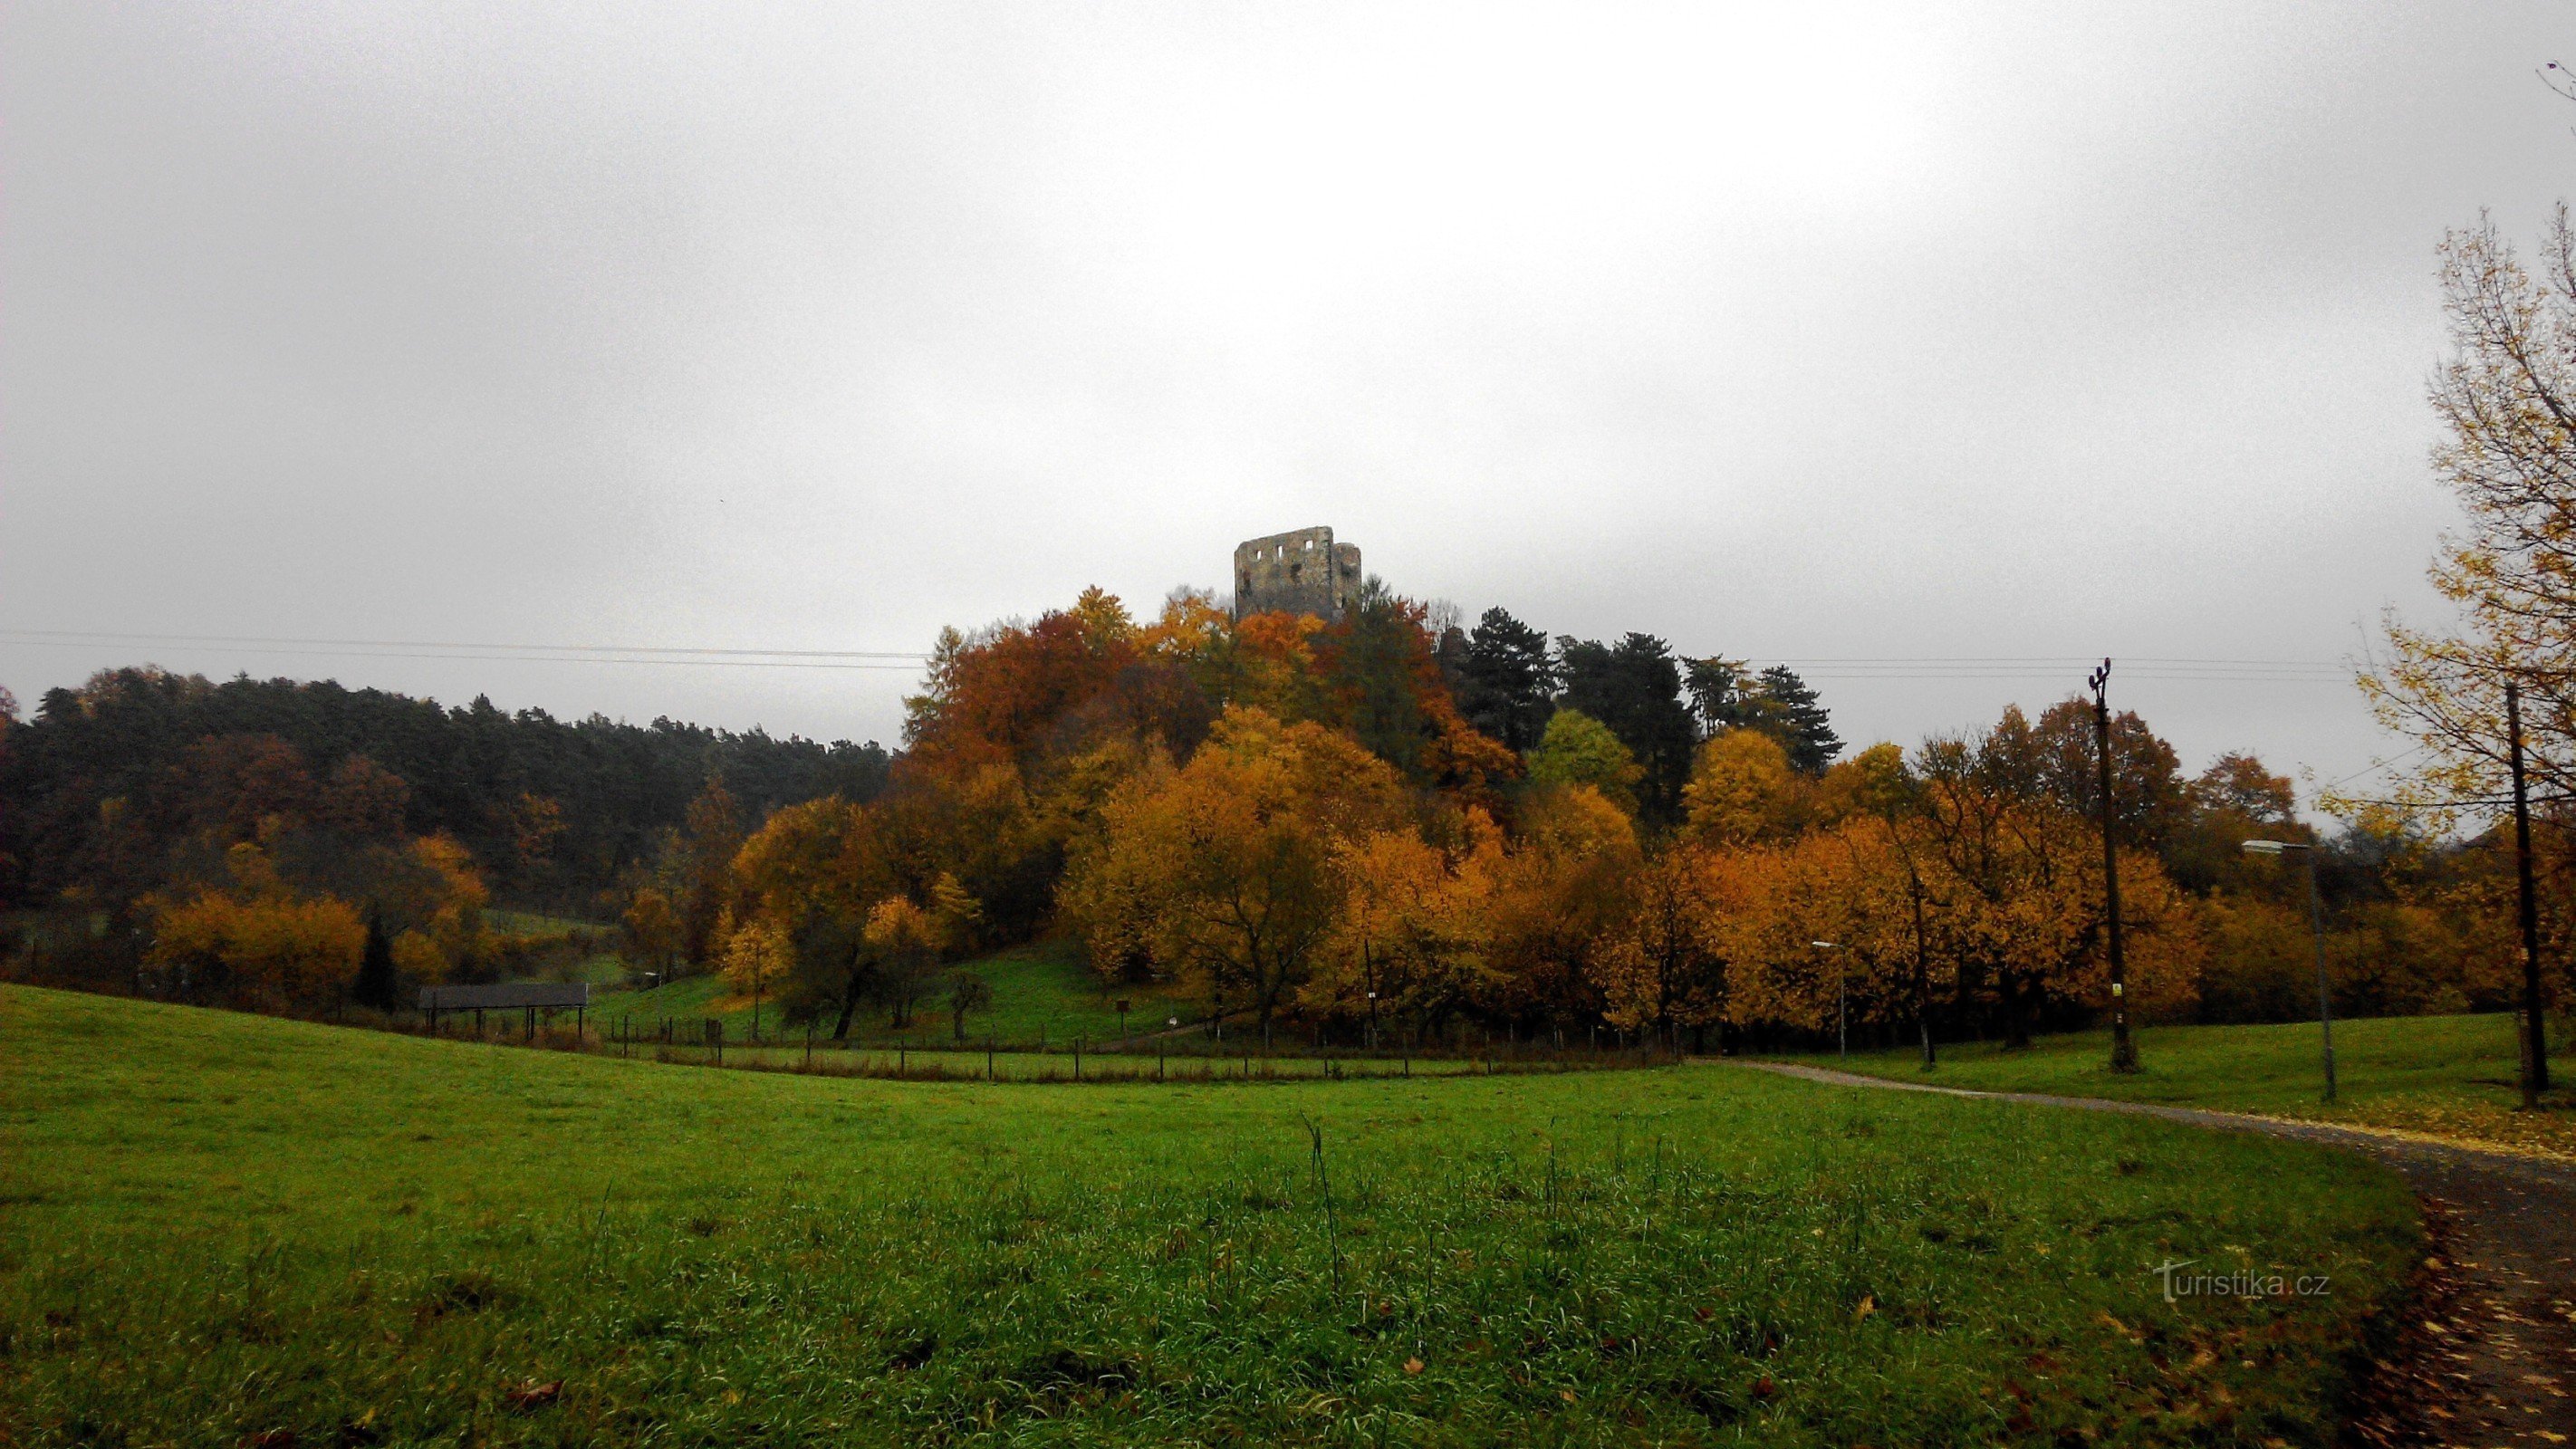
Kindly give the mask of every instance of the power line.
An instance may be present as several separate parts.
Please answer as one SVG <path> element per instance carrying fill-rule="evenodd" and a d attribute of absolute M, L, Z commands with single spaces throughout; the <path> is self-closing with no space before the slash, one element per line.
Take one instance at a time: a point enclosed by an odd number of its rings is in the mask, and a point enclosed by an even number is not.
<path fill-rule="evenodd" d="M 172 635 L 0 629 L 0 642 L 52 648 L 94 648 L 104 643 L 143 647 L 223 648 L 263 656 L 374 659 L 410 659 L 695 667 L 918 672 L 930 655 L 906 651 L 777 650 L 608 645 L 518 644 L 375 640 L 275 639 L 252 636 Z"/>
<path fill-rule="evenodd" d="M 648 656 L 743 656 L 764 658 L 878 659 L 912 661 L 932 657 L 925 651 L 771 649 L 613 645 L 489 643 L 485 642 L 378 640 L 263 636 L 172 634 L 16 629 L 0 629 L 0 635 L 14 642 L 37 643 L 56 641 L 67 643 L 116 642 L 150 644 L 215 644 L 257 646 L 300 646 L 369 649 L 429 649 L 566 654 L 603 654 Z"/>
<path fill-rule="evenodd" d="M 817 649 L 387 639 L 25 629 L 0 629 L 0 641 L 39 647 L 78 648 L 106 645 L 238 649 L 266 655 L 669 665 L 707 667 L 914 670 L 934 657 L 927 650 Z M 1757 664 L 1786 664 L 1819 681 L 2027 680 L 2080 674 L 2094 662 L 2093 656 L 1920 656 L 1826 656 L 1746 661 Z M 2121 660 L 2125 676 L 2145 681 L 2292 684 L 2348 683 L 2351 667 L 2333 661 L 2132 656 Z"/>

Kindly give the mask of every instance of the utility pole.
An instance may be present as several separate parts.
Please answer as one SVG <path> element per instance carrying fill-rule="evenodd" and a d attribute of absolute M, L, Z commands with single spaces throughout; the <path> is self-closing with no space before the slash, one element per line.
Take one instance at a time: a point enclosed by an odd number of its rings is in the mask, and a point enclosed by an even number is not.
<path fill-rule="evenodd" d="M 2111 981 L 2113 1042 L 2110 1066 L 2115 1073 L 2133 1073 L 2139 1070 L 2136 1050 L 2130 1034 L 2125 1003 L 2125 967 L 2114 833 L 2115 814 L 2112 784 L 2110 718 L 2107 706 L 2107 680 L 2112 665 L 2108 657 L 2087 680 L 2094 692 L 2098 776 L 2105 877 L 2109 966 Z"/>
<path fill-rule="evenodd" d="M 2519 925 L 2524 957 L 2523 1105 L 2527 1109 L 2538 1108 L 2540 1095 L 2549 1089 L 2545 1028 L 2541 996 L 2541 980 L 2535 887 L 2517 682 L 2508 680 L 2505 687 L 2510 765 L 2515 819 Z"/>

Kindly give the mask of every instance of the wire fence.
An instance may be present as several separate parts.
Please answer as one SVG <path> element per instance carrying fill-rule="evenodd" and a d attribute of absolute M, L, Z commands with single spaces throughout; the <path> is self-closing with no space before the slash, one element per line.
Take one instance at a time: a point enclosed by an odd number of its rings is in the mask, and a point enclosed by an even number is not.
<path fill-rule="evenodd" d="M 1384 1041 L 1378 1047 L 1278 1041 L 1265 1047 L 1249 1035 L 1175 1034 L 1100 1042 L 1084 1038 L 894 1044 L 836 1040 L 820 1033 L 749 1040 L 717 1018 L 512 1012 L 487 1017 L 451 1012 L 435 1033 L 440 1039 L 583 1053 L 675 1065 L 893 1080 L 1009 1083 L 1224 1083 L 1361 1080 L 1540 1074 L 1670 1065 L 1683 1055 L 1672 1045 L 1588 1036 L 1580 1045 L 1561 1045 L 1557 1039 L 1498 1038 L 1460 1031 L 1443 1040 Z M 387 1018 L 384 1027 L 430 1036 L 430 1023 Z"/>

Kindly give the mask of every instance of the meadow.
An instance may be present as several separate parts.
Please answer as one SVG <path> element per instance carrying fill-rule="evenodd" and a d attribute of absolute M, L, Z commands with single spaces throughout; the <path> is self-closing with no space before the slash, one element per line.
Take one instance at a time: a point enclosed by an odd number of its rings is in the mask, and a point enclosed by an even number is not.
<path fill-rule="evenodd" d="M 1144 1037 L 1167 1028 L 1167 1022 L 1203 1020 L 1206 1003 L 1171 988 L 1144 984 L 1107 993 L 1081 961 L 1076 943 L 1056 938 L 1008 948 L 963 964 L 991 986 L 991 1006 L 968 1013 L 963 1035 L 976 1044 L 990 1037 L 1024 1048 L 1068 1047 L 1078 1038 L 1097 1044 Z M 608 992 L 596 1007 L 603 1023 L 625 1014 L 640 1023 L 670 1018 L 724 1021 L 728 1041 L 749 1040 L 752 1029 L 753 1001 L 714 974 L 700 974 L 643 990 Z M 893 1031 L 883 1006 L 864 1003 L 852 1022 L 853 1041 L 934 1049 L 955 1045 L 956 1028 L 939 997 L 921 1003 L 908 1030 Z M 802 1036 L 802 1026 L 788 1028 L 773 1000 L 760 1017 L 764 1037 Z M 1124 1018 L 1115 1008 L 1121 998 L 1130 1004 Z"/>
<path fill-rule="evenodd" d="M 2318 1443 L 2423 1247 L 2411 1198 L 2386 1169 L 2324 1149 L 2093 1114 L 1825 1088 L 1719 1065 L 1531 1076 L 1153 1087 L 935 1084 L 728 1071 L 460 1043 L 25 988 L 0 988 L 0 1442 L 296 1447 L 395 1444 L 1661 1444 Z M 2306 1295 L 2165 1299 L 2155 1266 L 2179 1258 L 2326 1284 Z"/>
<path fill-rule="evenodd" d="M 1915 1048 L 1799 1057 L 1809 1064 L 1970 1089 L 2098 1097 L 2390 1128 L 2576 1159 L 2576 1062 L 2565 1059 L 2569 1036 L 2563 1018 L 2551 1021 L 2554 1086 L 2541 1113 L 2521 1111 L 2515 1017 L 2503 1014 L 2353 1019 L 2334 1023 L 2338 1100 L 2324 1103 L 2320 1032 L 2316 1023 L 2146 1027 L 2134 1034 L 2142 1070 L 2129 1075 L 2110 1072 L 2107 1030 L 2047 1036 L 2016 1052 L 1994 1042 L 1943 1046 L 1935 1072 L 1923 1074 Z"/>

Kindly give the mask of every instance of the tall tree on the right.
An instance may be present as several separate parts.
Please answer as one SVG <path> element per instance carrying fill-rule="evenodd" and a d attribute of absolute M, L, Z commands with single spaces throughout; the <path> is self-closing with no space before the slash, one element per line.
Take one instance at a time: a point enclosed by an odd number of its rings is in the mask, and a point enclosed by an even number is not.
<path fill-rule="evenodd" d="M 2424 761 L 2410 768 L 2412 793 L 2484 813 L 2509 792 L 2504 686 L 2519 684 L 2526 760 L 2536 797 L 2576 794 L 2576 578 L 2567 541 L 2576 537 L 2576 231 L 2563 204 L 2546 234 L 2536 276 L 2488 221 L 2450 233 L 2442 245 L 2442 279 L 2451 353 L 2431 379 L 2431 399 L 2442 434 L 2433 451 L 2434 471 L 2465 513 L 2465 527 L 2446 535 L 2429 577 L 2459 613 L 2458 630 L 2420 629 L 2386 619 L 2386 652 L 2359 681 L 2385 725 L 2418 741 Z"/>

